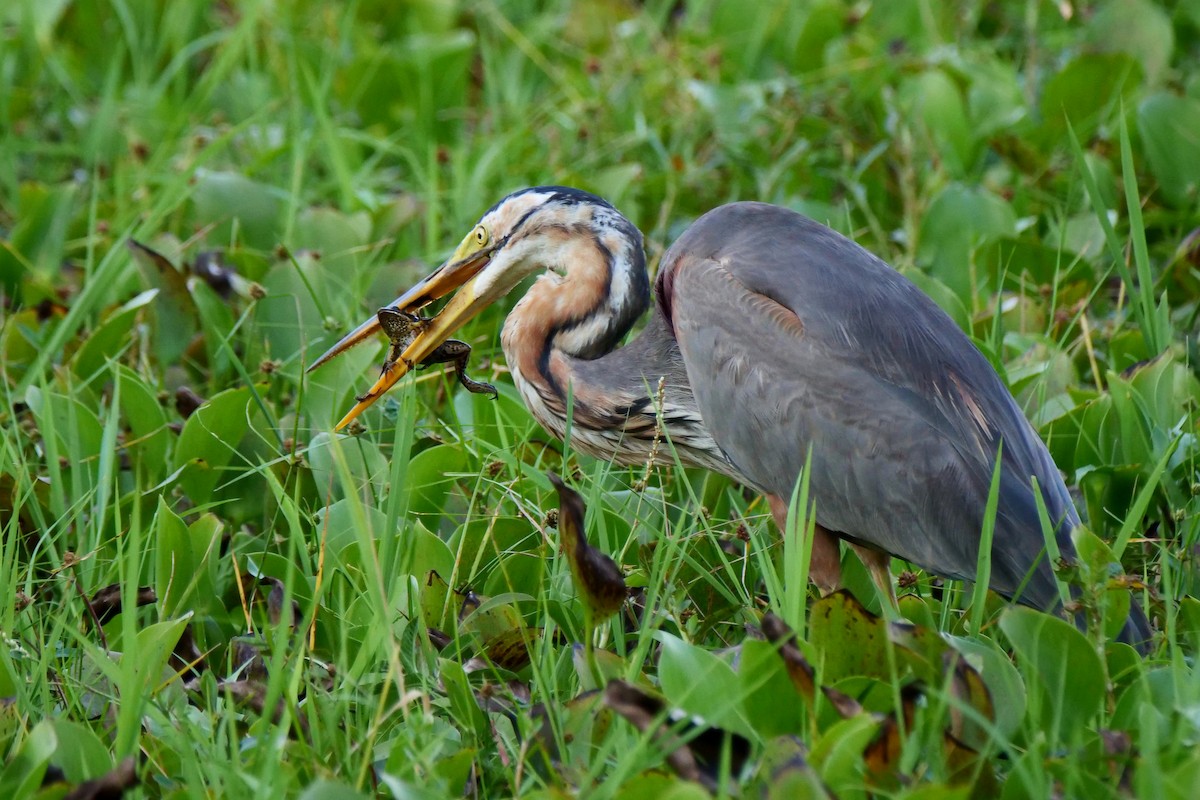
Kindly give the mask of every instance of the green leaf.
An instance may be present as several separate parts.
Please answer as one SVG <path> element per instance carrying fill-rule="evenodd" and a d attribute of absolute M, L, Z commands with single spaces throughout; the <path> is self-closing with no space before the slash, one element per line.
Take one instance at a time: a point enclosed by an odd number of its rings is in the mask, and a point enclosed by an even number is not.
<path fill-rule="evenodd" d="M 1106 118 L 1117 110 L 1118 99 L 1129 96 L 1136 88 L 1142 73 L 1138 63 L 1127 55 L 1086 53 L 1078 56 L 1046 83 L 1040 102 L 1040 111 L 1055 142 L 1066 132 L 1069 123 L 1081 141 L 1087 141 Z"/>
<path fill-rule="evenodd" d="M 901 84 L 898 98 L 906 118 L 919 122 L 930 143 L 930 149 L 937 153 L 949 173 L 956 177 L 962 176 L 974 162 L 978 151 L 973 128 L 968 120 L 963 97 L 954 82 L 941 70 L 928 70 L 911 77 Z"/>
<path fill-rule="evenodd" d="M 742 714 L 764 740 L 779 736 L 799 734 L 802 730 L 802 706 L 775 645 L 768 642 L 748 639 L 742 643 L 738 675 L 740 683 L 739 694 L 742 704 Z"/>
<path fill-rule="evenodd" d="M 156 570 L 155 588 L 161 615 L 165 618 L 173 618 L 186 611 L 207 609 L 215 602 L 214 573 L 215 562 L 220 557 L 220 539 L 223 525 L 219 519 L 210 514 L 203 515 L 189 527 L 177 516 L 160 496 L 156 517 L 154 549 Z"/>
<path fill-rule="evenodd" d="M 837 795 L 855 787 L 861 787 L 863 782 L 863 754 L 866 748 L 874 739 L 879 730 L 881 720 L 873 715 L 862 714 L 836 722 L 815 742 L 810 755 L 810 760 L 827 786 Z"/>
<path fill-rule="evenodd" d="M 217 172 L 201 169 L 196 172 L 194 189 L 191 198 L 198 224 L 213 225 L 214 229 L 209 235 L 212 240 L 223 244 L 235 242 L 234 229 L 238 234 L 237 240 L 259 249 L 269 249 L 277 243 L 282 192 L 233 172 Z"/>
<path fill-rule="evenodd" d="M 981 188 L 952 184 L 944 189 L 932 202 L 922 221 L 917 258 L 929 266 L 930 274 L 951 289 L 968 308 L 972 307 L 974 293 L 995 288 L 990 279 L 976 286 L 972 282 L 971 256 L 973 249 L 997 237 L 1014 235 L 1016 231 L 1016 214 L 1005 200 Z"/>
<path fill-rule="evenodd" d="M 224 391 L 211 398 L 190 416 L 185 423 L 176 446 L 174 461 L 175 470 L 182 468 L 178 481 L 193 503 L 201 505 L 209 501 L 216 486 L 229 480 L 234 476 L 225 470 L 233 459 L 237 446 L 249 428 L 251 395 L 248 386 Z"/>
<path fill-rule="evenodd" d="M 403 490 L 409 493 L 408 508 L 411 515 L 429 518 L 426 524 L 433 528 L 436 524 L 436 517 L 440 515 L 457 480 L 455 473 L 465 472 L 468 468 L 468 455 L 462 447 L 448 444 L 434 446 L 419 453 L 410 460 Z"/>
<path fill-rule="evenodd" d="M 35 726 L 23 742 L 19 751 L 9 761 L 0 774 L 0 795 L 11 800 L 22 800 L 32 796 L 41 784 L 47 767 L 58 745 L 53 723 L 49 720 L 43 720 Z"/>
<path fill-rule="evenodd" d="M 965 657 L 970 664 L 979 672 L 991 695 L 996 727 L 1002 736 L 1011 737 L 1018 729 L 1025 716 L 1027 705 L 1027 692 L 1019 671 L 1013 664 L 1008 654 L 990 639 L 945 636 L 946 642 Z"/>
<path fill-rule="evenodd" d="M 364 487 L 370 487 L 375 494 L 381 492 L 388 473 L 388 464 L 376 445 L 366 438 L 344 436 L 322 432 L 312 438 L 307 453 L 317 490 L 327 503 L 351 493 L 357 493 Z M 343 458 L 353 484 L 346 486 L 335 459 Z M 335 446 L 334 437 L 338 440 Z"/>
<path fill-rule="evenodd" d="M 102 776 L 113 768 L 113 762 L 107 747 L 91 728 L 64 718 L 57 718 L 52 720 L 57 743 L 55 754 L 53 758 L 55 765 L 61 769 L 69 782 L 78 783 Z"/>
<path fill-rule="evenodd" d="M 1049 733 L 1052 742 L 1077 740 L 1100 709 L 1105 697 L 1105 682 L 1103 666 L 1095 649 L 1075 627 L 1060 619 L 1025 607 L 1010 607 L 1001 617 L 999 626 L 1015 647 L 1031 702 L 1030 709 Z"/>
<path fill-rule="evenodd" d="M 107 362 L 118 359 L 126 348 L 130 346 L 132 328 L 137 321 L 141 310 L 152 302 L 157 294 L 157 289 L 144 292 L 111 312 L 97 328 L 88 335 L 84 343 L 76 353 L 72 361 L 72 368 L 76 375 L 86 380 L 93 379 L 102 373 Z"/>
<path fill-rule="evenodd" d="M 1149 83 L 1156 84 L 1169 63 L 1174 47 L 1174 33 L 1170 17 L 1159 4 L 1142 0 L 1114 0 L 1098 5 L 1095 15 L 1088 21 L 1086 39 L 1089 44 L 1106 52 L 1119 52 L 1127 55 L 1140 65 Z"/>
<path fill-rule="evenodd" d="M 310 784 L 299 796 L 299 800 L 364 800 L 368 796 L 359 792 L 347 784 L 326 779 L 320 779 Z"/>
<path fill-rule="evenodd" d="M 171 442 L 171 435 L 167 425 L 167 417 L 154 392 L 143 378 L 124 365 L 115 365 L 115 375 L 119 385 L 120 409 L 122 416 L 132 435 L 128 438 L 125 447 L 132 463 L 143 470 L 150 483 L 156 482 L 165 474 L 167 463 L 167 452 Z"/>
<path fill-rule="evenodd" d="M 1172 205 L 1182 208 L 1195 203 L 1200 182 L 1200 100 L 1160 91 L 1145 98 L 1139 106 L 1137 114 L 1137 127 L 1150 168 L 1166 201 Z"/>
<path fill-rule="evenodd" d="M 488 719 L 479 705 L 472 690 L 462 665 L 449 659 L 438 659 L 439 673 L 450 704 L 451 715 L 465 734 L 481 745 L 490 741 L 490 733 Z"/>
<path fill-rule="evenodd" d="M 888 680 L 891 675 L 887 651 L 888 645 L 886 625 L 883 619 L 870 613 L 847 590 L 841 590 L 819 600 L 813 604 L 809 621 L 809 641 L 816 652 L 821 654 L 823 665 L 820 674 L 825 685 L 831 685 L 845 678 L 856 677 L 870 677 Z"/>
<path fill-rule="evenodd" d="M 653 635 L 663 644 L 659 665 L 659 679 L 663 693 L 670 703 L 704 719 L 709 724 L 750 737 L 752 728 L 742 713 L 742 701 L 740 681 L 730 665 L 705 649 L 693 645 L 660 629 Z"/>

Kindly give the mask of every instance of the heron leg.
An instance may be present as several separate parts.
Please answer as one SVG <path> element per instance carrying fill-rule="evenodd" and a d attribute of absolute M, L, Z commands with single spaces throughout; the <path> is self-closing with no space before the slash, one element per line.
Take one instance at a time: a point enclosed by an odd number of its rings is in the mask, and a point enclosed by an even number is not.
<path fill-rule="evenodd" d="M 818 589 L 822 596 L 829 595 L 841 587 L 840 547 L 838 537 L 814 522 L 812 547 L 809 570 L 809 579 Z M 782 532 L 786 530 L 788 502 L 779 496 L 767 494 L 767 498 L 778 529 Z"/>
<path fill-rule="evenodd" d="M 880 593 L 882 605 L 886 616 L 892 616 L 899 618 L 899 609 L 890 568 L 891 556 L 880 550 L 851 542 L 851 546 L 863 563 L 877 588 Z"/>

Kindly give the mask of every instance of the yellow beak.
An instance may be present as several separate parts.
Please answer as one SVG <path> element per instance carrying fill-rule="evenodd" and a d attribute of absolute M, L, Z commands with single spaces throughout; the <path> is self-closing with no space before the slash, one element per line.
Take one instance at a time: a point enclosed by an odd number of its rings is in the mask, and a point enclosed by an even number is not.
<path fill-rule="evenodd" d="M 474 286 L 475 278 L 490 259 L 496 247 L 493 246 L 462 257 L 458 254 L 391 303 L 390 307 L 412 313 L 461 287 L 445 308 L 424 327 L 396 361 L 379 378 L 334 428 L 340 431 L 375 402 L 408 372 L 410 365 L 418 364 L 431 354 L 457 330 L 491 302 L 491 298 L 478 298 Z M 378 319 L 373 316 L 342 338 L 308 368 L 310 372 L 381 330 Z"/>

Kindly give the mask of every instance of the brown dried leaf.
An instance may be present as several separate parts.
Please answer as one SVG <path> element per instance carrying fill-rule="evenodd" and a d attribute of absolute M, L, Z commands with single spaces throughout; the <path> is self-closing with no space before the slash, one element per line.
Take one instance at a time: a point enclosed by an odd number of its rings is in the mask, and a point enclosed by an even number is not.
<path fill-rule="evenodd" d="M 810 713 L 815 713 L 815 670 L 796 645 L 793 631 L 783 620 L 772 613 L 768 613 L 762 619 L 762 629 L 768 641 L 779 646 L 779 654 L 784 661 L 786 670 L 795 687 L 808 706 Z M 843 693 L 829 687 L 820 687 L 822 693 L 841 717 L 848 718 L 863 712 L 861 704 Z"/>
<path fill-rule="evenodd" d="M 612 680 L 607 685 L 604 696 L 605 703 L 643 733 L 652 730 L 652 739 L 665 754 L 667 762 L 680 777 L 700 784 L 710 791 L 717 791 L 723 753 L 728 743 L 730 755 L 730 772 L 736 775 L 742 771 L 750 755 L 750 742 L 740 735 L 714 727 L 701 728 L 689 720 L 672 720 L 663 701 L 633 684 L 620 680 Z"/>
<path fill-rule="evenodd" d="M 553 472 L 546 472 L 547 476 L 557 491 L 560 503 L 558 524 L 561 548 L 566 554 L 577 591 L 596 623 L 601 622 L 617 612 L 624 603 L 627 593 L 624 575 L 609 556 L 588 543 L 584 530 L 585 506 L 579 494 L 565 485 L 561 478 Z"/>

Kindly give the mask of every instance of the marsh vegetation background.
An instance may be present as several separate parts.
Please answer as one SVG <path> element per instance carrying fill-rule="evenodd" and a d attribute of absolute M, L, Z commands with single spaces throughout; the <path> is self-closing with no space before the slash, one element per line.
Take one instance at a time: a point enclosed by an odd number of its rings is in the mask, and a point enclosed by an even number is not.
<path fill-rule="evenodd" d="M 1197 319 L 1200 307 L 1200 3 L 869 0 L 276 1 L 6 0 L 0 11 L 0 797 L 59 797 L 93 779 L 148 797 L 762 797 L 1192 797 L 1200 781 L 1197 569 Z M 775 531 L 762 501 L 719 476 L 681 469 L 621 469 L 569 451 L 533 423 L 507 377 L 498 342 L 504 303 L 465 329 L 477 375 L 500 388 L 498 401 L 466 393 L 433 369 L 408 380 L 366 415 L 361 433 L 334 437 L 330 428 L 378 371 L 385 343 L 365 345 L 308 377 L 305 364 L 441 260 L 490 204 L 520 186 L 572 184 L 608 198 L 645 232 L 650 265 L 696 216 L 725 201 L 757 198 L 795 208 L 851 236 L 917 282 L 976 340 L 1048 443 L 1090 528 L 1061 577 L 1080 586 L 1089 629 L 990 598 L 972 607 L 972 589 L 895 564 L 909 626 L 885 624 L 864 571 L 847 555 L 848 593 L 819 600 L 798 580 L 802 538 Z M 621 566 L 634 597 L 596 633 L 600 671 L 626 682 L 605 694 L 581 652 L 583 605 L 557 542 L 565 520 L 545 471 L 561 473 L 587 503 L 586 535 Z M 1159 631 L 1148 658 L 1108 640 L 1131 590 Z M 799 635 L 782 650 L 758 632 L 770 610 Z M 693 727 L 671 727 L 666 708 L 704 718 Z"/>

